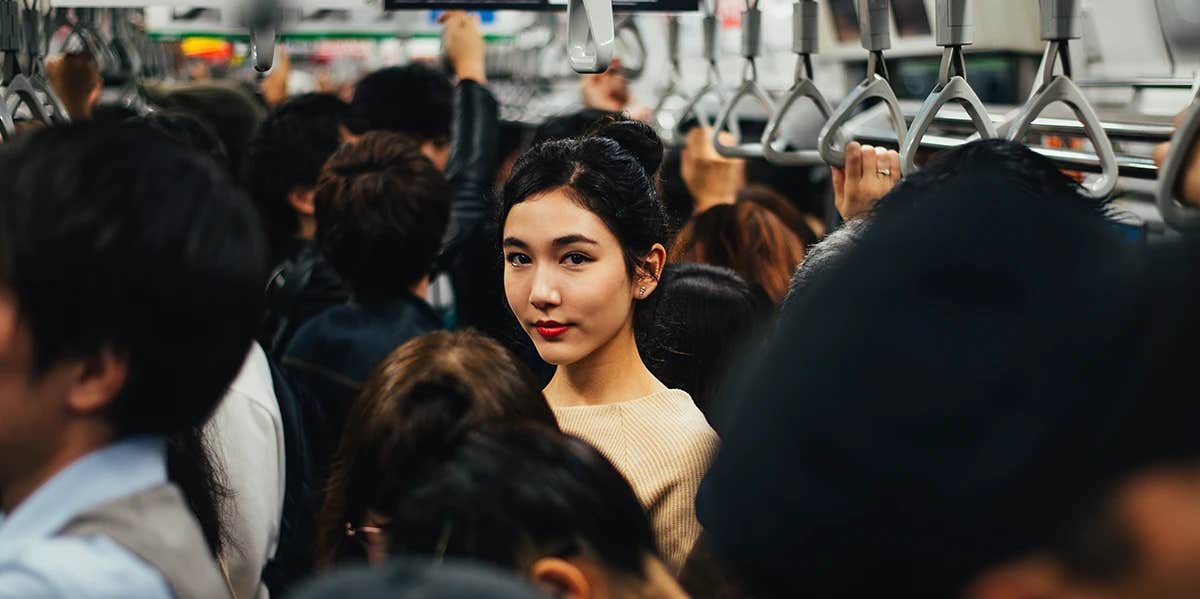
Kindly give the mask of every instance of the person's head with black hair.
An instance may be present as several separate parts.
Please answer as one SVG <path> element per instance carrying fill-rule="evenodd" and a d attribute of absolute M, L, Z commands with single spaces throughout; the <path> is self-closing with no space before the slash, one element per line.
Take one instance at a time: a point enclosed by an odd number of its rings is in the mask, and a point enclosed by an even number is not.
<path fill-rule="evenodd" d="M 1053 163 L 1022 145 L 1001 140 L 986 140 L 980 143 L 967 144 L 935 154 L 921 170 L 903 179 L 890 193 L 879 199 L 865 218 L 852 219 L 833 231 L 820 242 L 808 249 L 804 261 L 793 275 L 784 307 L 794 304 L 814 280 L 835 269 L 845 255 L 850 253 L 875 220 L 875 213 L 886 213 L 892 210 L 904 210 L 936 191 L 947 182 L 974 172 L 983 163 L 989 163 L 1000 172 L 1023 173 L 1020 189 L 1057 201 L 1076 203 L 1080 202 L 1079 183 L 1062 173 Z M 1103 211 L 1106 204 L 1088 201 L 1088 205 Z"/>
<path fill-rule="evenodd" d="M 578 111 L 550 118 L 537 127 L 533 134 L 532 145 L 536 145 L 546 142 L 581 137 L 593 131 L 605 123 L 624 119 L 622 113 L 592 108 L 585 108 Z"/>
<path fill-rule="evenodd" d="M 274 263 L 288 258 L 294 247 L 296 239 L 311 239 L 315 235 L 314 194 L 323 165 L 343 143 L 351 139 L 362 127 L 361 121 L 350 106 L 333 94 L 314 94 L 296 96 L 287 100 L 268 115 L 249 142 L 242 173 L 244 183 L 262 216 L 272 248 L 272 256 Z"/>
<path fill-rule="evenodd" d="M 445 73 L 427 65 L 418 62 L 406 65 L 383 68 L 367 75 L 356 86 L 351 104 L 363 118 L 366 129 L 391 131 L 401 133 L 416 141 L 421 149 L 440 170 L 444 170 L 449 157 L 451 128 L 453 119 L 453 87 L 449 78 Z"/>
<path fill-rule="evenodd" d="M 266 251 L 253 208 L 228 175 L 207 159 L 142 126 L 69 126 L 50 128 L 0 149 L 0 356 L 4 373 L 0 398 L 0 490 L 7 513 L 55 471 L 91 451 L 136 435 L 170 436 L 203 424 L 242 365 L 260 315 Z"/>
<path fill-rule="evenodd" d="M 512 574 L 496 567 L 468 560 L 440 560 L 435 562 L 423 557 L 396 558 L 381 566 L 356 565 L 344 567 L 309 583 L 288 597 L 299 599 L 343 599 L 348 596 L 357 599 L 546 599 L 545 594 Z"/>
<path fill-rule="evenodd" d="M 365 558 L 378 562 L 386 553 L 386 546 L 377 535 L 356 534 L 357 538 L 349 538 L 346 532 L 376 525 L 375 518 L 406 492 L 406 478 L 397 475 L 396 464 L 403 462 L 415 439 L 432 435 L 452 436 L 487 422 L 532 422 L 557 430 L 556 421 L 531 373 L 511 353 L 486 336 L 471 330 L 431 333 L 404 343 L 379 364 L 362 388 L 348 418 L 330 474 L 321 515 L 317 556 L 319 565 L 326 568 L 346 559 Z"/>
<path fill-rule="evenodd" d="M 360 301 L 386 300 L 414 293 L 427 280 L 439 251 L 449 219 L 450 187 L 444 176 L 411 140 L 398 133 L 375 131 L 366 134 L 356 143 L 343 146 L 324 164 L 315 195 L 316 240 L 322 252 L 337 273 Z"/>
<path fill-rule="evenodd" d="M 251 138 L 265 117 L 266 110 L 249 91 L 237 84 L 211 83 L 197 83 L 151 91 L 152 100 L 164 109 L 188 113 L 209 124 L 221 140 L 235 173 L 244 161 Z"/>
<path fill-rule="evenodd" d="M 613 121 L 587 137 L 547 142 L 530 149 L 518 162 L 502 196 L 500 219 L 502 244 L 506 263 L 504 278 L 509 307 L 535 344 L 542 358 L 561 369 L 607 354 L 629 360 L 637 356 L 634 334 L 634 309 L 654 293 L 666 258 L 667 229 L 664 212 L 654 187 L 664 148 L 655 133 L 647 125 L 632 121 Z"/>
<path fill-rule="evenodd" d="M 213 160 L 215 164 L 227 169 L 231 168 L 228 155 L 222 142 L 210 126 L 200 119 L 185 112 L 171 111 L 159 111 L 129 119 L 127 123 L 156 131 L 184 146 L 191 148 Z"/>
<path fill-rule="evenodd" d="M 629 483 L 600 452 L 583 441 L 543 426 L 497 424 L 466 431 L 458 436 L 418 439 L 393 471 L 406 483 L 380 522 L 392 554 L 476 559 L 519 573 L 554 596 L 577 598 L 638 598 L 673 599 L 686 597 L 659 557 L 649 522 Z"/>
<path fill-rule="evenodd" d="M 648 367 L 666 386 L 686 390 L 713 423 L 722 411 L 718 407 L 719 387 L 735 357 L 755 333 L 766 327 L 774 312 L 769 298 L 731 269 L 700 263 L 673 263 L 666 266 L 652 303 L 650 322 L 638 328 L 639 349 Z"/>
<path fill-rule="evenodd" d="M 1050 161 L 1015 143 L 987 140 L 956 149 L 900 185 L 880 202 L 857 244 L 831 269 L 812 279 L 792 305 L 765 353 L 750 358 L 727 394 L 742 399 L 696 505 L 714 546 L 746 581 L 770 597 L 803 586 L 805 593 L 834 599 L 883 596 L 1012 599 L 1036 597 L 1196 597 L 1200 532 L 1178 524 L 1200 518 L 1200 485 L 1196 485 L 1200 442 L 1185 423 L 1200 419 L 1200 407 L 1190 398 L 1149 383 L 1160 360 L 1171 365 L 1170 383 L 1182 383 L 1183 344 L 1147 343 L 1146 330 L 1176 334 L 1177 320 L 1153 324 L 1146 304 L 1147 274 L 1141 246 L 1125 240 L 1105 214 L 1105 206 L 1085 197 Z M 1194 301 L 1196 285 L 1182 294 L 1177 279 L 1196 276 L 1190 267 L 1172 272 L 1173 292 Z M 787 502 L 762 502 L 762 497 L 788 497 Z"/>

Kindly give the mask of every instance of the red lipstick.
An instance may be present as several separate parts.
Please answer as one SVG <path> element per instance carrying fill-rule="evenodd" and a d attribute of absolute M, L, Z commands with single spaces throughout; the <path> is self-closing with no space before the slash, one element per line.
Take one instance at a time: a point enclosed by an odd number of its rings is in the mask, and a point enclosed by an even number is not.
<path fill-rule="evenodd" d="M 555 321 L 539 321 L 534 324 L 536 330 L 544 339 L 555 339 L 560 337 L 567 332 L 569 326 Z"/>

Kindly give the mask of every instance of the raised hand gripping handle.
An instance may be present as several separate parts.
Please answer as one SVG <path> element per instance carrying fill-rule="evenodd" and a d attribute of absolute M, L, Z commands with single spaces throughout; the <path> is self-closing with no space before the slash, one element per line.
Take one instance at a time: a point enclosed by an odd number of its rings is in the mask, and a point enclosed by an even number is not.
<path fill-rule="evenodd" d="M 601 73 L 607 69 L 612 60 L 615 41 L 615 28 L 611 0 L 569 0 L 567 11 L 568 25 L 567 47 L 568 59 L 573 70 L 579 73 Z"/>
<path fill-rule="evenodd" d="M 1192 232 L 1200 231 L 1200 208 L 1185 205 L 1177 198 L 1178 188 L 1186 174 L 1187 160 L 1200 135 L 1200 82 L 1198 82 L 1197 95 L 1184 113 L 1182 121 L 1171 138 L 1171 149 L 1163 166 L 1159 173 L 1159 185 L 1156 198 L 1158 207 L 1165 222 L 1176 230 Z"/>

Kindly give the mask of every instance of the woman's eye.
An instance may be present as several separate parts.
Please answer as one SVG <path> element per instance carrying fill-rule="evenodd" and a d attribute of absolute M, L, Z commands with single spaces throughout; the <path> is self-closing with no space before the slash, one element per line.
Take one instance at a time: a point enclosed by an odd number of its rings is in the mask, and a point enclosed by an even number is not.
<path fill-rule="evenodd" d="M 506 258 L 509 264 L 513 266 L 521 266 L 530 264 L 531 262 L 530 258 L 526 255 L 521 253 L 510 253 Z"/>
<path fill-rule="evenodd" d="M 564 256 L 563 261 L 568 264 L 578 266 L 589 262 L 592 260 L 587 256 L 580 253 L 573 252 Z"/>

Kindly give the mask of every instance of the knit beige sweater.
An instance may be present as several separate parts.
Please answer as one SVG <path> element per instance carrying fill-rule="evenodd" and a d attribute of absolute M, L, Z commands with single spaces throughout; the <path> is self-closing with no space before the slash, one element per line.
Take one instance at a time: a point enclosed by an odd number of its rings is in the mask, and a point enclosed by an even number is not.
<path fill-rule="evenodd" d="M 678 573 L 701 532 L 701 526 L 696 517 L 694 503 L 698 488 L 718 447 L 718 437 L 689 395 L 682 390 L 668 390 L 626 402 L 593 406 L 555 407 L 554 412 L 562 431 L 586 440 L 607 457 L 628 480 L 648 513 L 657 542 L 665 560 L 674 573 Z"/>

